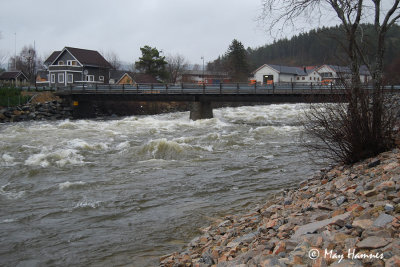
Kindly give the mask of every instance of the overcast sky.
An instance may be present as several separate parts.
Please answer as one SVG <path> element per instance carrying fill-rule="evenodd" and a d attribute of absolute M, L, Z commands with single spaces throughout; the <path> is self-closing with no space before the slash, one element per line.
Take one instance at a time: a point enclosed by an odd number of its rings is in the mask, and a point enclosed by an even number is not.
<path fill-rule="evenodd" d="M 17 55 L 23 46 L 35 43 L 39 56 L 45 57 L 55 50 L 60 50 L 66 46 L 97 50 L 105 53 L 109 51 L 115 52 L 122 61 L 133 62 L 137 60 L 141 54 L 140 47 L 149 45 L 163 51 L 164 55 L 179 53 L 186 57 L 191 64 L 202 64 L 201 56 L 204 56 L 206 62 L 213 60 L 225 52 L 233 39 L 237 39 L 242 42 L 245 48 L 261 46 L 272 41 L 256 20 L 261 11 L 261 0 L 112 0 L 72 0 L 66 1 L 44 0 L 2 0 L 1 6 L 2 12 L 0 19 L 0 52 L 12 56 L 15 52 L 15 38 Z"/>

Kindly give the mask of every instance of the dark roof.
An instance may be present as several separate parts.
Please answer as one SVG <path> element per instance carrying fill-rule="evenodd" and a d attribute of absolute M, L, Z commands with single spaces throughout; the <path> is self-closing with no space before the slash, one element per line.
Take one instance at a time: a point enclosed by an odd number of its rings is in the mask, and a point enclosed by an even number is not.
<path fill-rule="evenodd" d="M 307 74 L 304 70 L 303 68 L 295 67 L 284 66 L 278 65 L 267 65 L 274 69 L 280 73 L 291 74 L 303 76 L 306 76 Z"/>
<path fill-rule="evenodd" d="M 116 82 L 120 80 L 125 73 L 127 73 L 127 71 L 117 70 L 110 70 L 110 79 L 114 79 L 115 81 Z"/>
<path fill-rule="evenodd" d="M 108 68 L 112 68 L 111 64 L 97 51 L 70 47 L 66 47 L 61 51 L 54 51 L 50 56 L 44 63 L 53 64 L 56 59 L 62 54 L 62 52 L 66 50 L 70 52 L 82 65 L 86 66 L 90 66 Z"/>
<path fill-rule="evenodd" d="M 133 80 L 137 83 L 159 83 L 159 82 L 156 78 L 149 74 L 139 73 L 132 73 L 129 75 L 133 74 Z"/>
<path fill-rule="evenodd" d="M 0 74 L 0 80 L 6 80 L 15 79 L 19 77 L 21 75 L 23 75 L 26 80 L 28 78 L 22 73 L 24 72 L 18 71 L 7 71 L 9 72 L 4 72 Z"/>
<path fill-rule="evenodd" d="M 117 70 L 111 70 L 110 73 L 110 79 L 114 79 L 116 83 L 117 82 L 126 74 L 127 74 L 137 83 L 159 83 L 159 82 L 156 78 L 149 74 L 140 73 L 136 73 L 127 71 Z"/>
<path fill-rule="evenodd" d="M 53 63 L 53 62 L 61 52 L 62 51 L 54 51 L 44 62 L 45 65 L 49 65 Z"/>
<path fill-rule="evenodd" d="M 108 61 L 97 51 L 93 50 L 82 49 L 78 48 L 66 47 L 64 48 L 69 51 L 81 64 L 99 67 L 112 68 L 112 67 Z"/>
<path fill-rule="evenodd" d="M 350 67 L 345 66 L 329 65 L 328 66 L 336 72 L 339 73 L 351 73 L 351 71 Z M 360 76 L 361 75 L 370 75 L 370 73 L 366 65 L 361 65 L 359 69 Z"/>

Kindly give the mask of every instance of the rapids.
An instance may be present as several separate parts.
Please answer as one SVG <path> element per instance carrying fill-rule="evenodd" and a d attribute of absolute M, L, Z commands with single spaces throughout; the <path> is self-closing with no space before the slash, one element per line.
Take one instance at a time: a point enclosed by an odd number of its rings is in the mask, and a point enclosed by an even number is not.
<path fill-rule="evenodd" d="M 0 266 L 156 266 L 160 256 L 178 250 L 199 233 L 198 228 L 208 225 L 211 220 L 230 213 L 242 212 L 257 205 L 280 189 L 295 186 L 323 165 L 310 161 L 314 158 L 300 145 L 299 138 L 302 132 L 300 113 L 308 105 L 298 104 L 273 105 L 214 109 L 214 119 L 191 121 L 187 112 L 174 113 L 151 116 L 134 116 L 111 120 L 94 120 L 25 122 L 0 125 Z"/>

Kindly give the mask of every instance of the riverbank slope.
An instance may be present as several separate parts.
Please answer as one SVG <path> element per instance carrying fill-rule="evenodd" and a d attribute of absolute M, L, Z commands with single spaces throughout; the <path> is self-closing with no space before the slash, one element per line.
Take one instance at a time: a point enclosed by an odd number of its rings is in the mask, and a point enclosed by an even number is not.
<path fill-rule="evenodd" d="M 161 266 L 400 266 L 400 150 L 397 148 L 350 166 L 339 166 L 322 170 L 311 178 L 301 183 L 299 188 L 284 191 L 263 205 L 246 214 L 239 216 L 229 215 L 203 230 L 203 235 L 192 240 L 183 251 L 161 257 Z"/>

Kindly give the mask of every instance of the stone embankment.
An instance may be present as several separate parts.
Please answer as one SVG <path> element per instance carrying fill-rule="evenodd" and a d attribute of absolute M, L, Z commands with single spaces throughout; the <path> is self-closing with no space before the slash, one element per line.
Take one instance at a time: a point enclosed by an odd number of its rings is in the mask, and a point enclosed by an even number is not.
<path fill-rule="evenodd" d="M 72 119 L 72 108 L 63 104 L 62 100 L 54 100 L 46 102 L 43 103 L 29 104 L 21 106 L 12 107 L 0 109 L 0 123 L 11 122 L 27 121 L 32 120 L 51 120 L 68 119 Z"/>
<path fill-rule="evenodd" d="M 203 230 L 203 234 L 190 242 L 184 251 L 167 255 L 161 258 L 161 266 L 269 266 L 400 266 L 400 149 L 395 149 L 378 156 L 350 166 L 345 165 L 332 167 L 322 170 L 313 177 L 301 183 L 298 189 L 285 190 L 262 206 L 257 207 L 253 211 L 241 216 L 227 216 Z"/>

